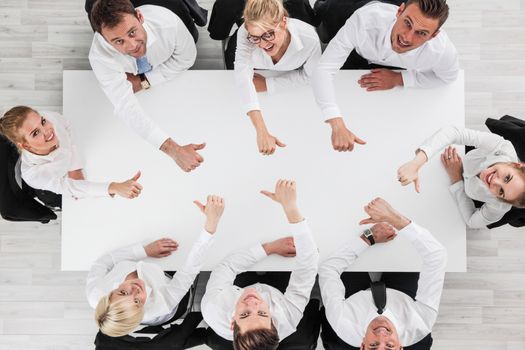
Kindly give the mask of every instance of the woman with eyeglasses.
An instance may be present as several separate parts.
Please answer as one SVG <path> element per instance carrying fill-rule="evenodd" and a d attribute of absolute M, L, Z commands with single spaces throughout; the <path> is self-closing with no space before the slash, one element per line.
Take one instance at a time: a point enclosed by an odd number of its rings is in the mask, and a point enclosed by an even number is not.
<path fill-rule="evenodd" d="M 301 84 L 307 84 L 315 66 L 321 55 L 320 39 L 312 26 L 297 19 L 289 18 L 281 0 L 247 0 L 244 11 L 244 25 L 239 28 L 237 35 L 237 47 L 235 57 L 234 71 L 235 79 L 241 94 L 243 109 L 250 118 L 256 130 L 258 148 L 260 153 L 267 155 L 273 154 L 277 146 L 284 147 L 284 143 L 268 131 L 264 121 L 258 101 L 257 92 L 265 92 L 272 93 Z M 267 77 L 254 73 L 254 69 L 278 71 L 283 73 L 272 77 Z"/>

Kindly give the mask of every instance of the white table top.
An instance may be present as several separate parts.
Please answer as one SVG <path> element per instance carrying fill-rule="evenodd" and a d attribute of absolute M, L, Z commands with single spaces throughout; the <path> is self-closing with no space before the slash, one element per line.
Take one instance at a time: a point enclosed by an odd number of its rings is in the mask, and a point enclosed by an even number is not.
<path fill-rule="evenodd" d="M 86 160 L 84 171 L 87 178 L 94 181 L 123 181 L 141 169 L 144 189 L 140 197 L 134 200 L 104 198 L 76 200 L 64 196 L 62 220 L 62 270 L 87 270 L 98 256 L 111 249 L 140 241 L 148 242 L 168 235 L 180 242 L 179 251 L 167 258 L 155 260 L 167 270 L 177 270 L 187 255 L 194 239 L 203 227 L 204 218 L 192 202 L 195 198 L 204 201 L 207 194 L 218 194 L 226 198 L 226 208 L 214 243 L 203 270 L 210 270 L 231 251 L 256 243 L 288 235 L 286 219 L 279 205 L 258 193 L 262 189 L 273 190 L 277 178 L 291 178 L 297 180 L 299 208 L 308 221 L 316 239 L 322 260 L 347 241 L 348 237 L 360 234 L 359 220 L 366 217 L 362 207 L 377 195 L 383 197 L 402 213 L 431 231 L 448 250 L 448 271 L 466 271 L 466 229 L 455 203 L 448 191 L 449 179 L 437 158 L 425 166 L 420 173 L 422 194 L 415 193 L 413 186 L 401 187 L 395 177 L 399 166 L 413 157 L 415 149 L 428 136 L 444 125 L 464 125 L 464 82 L 463 71 L 455 84 L 430 90 L 401 89 L 366 93 L 356 82 L 362 71 L 340 71 L 336 77 L 338 100 L 348 128 L 369 143 L 349 153 L 334 152 L 330 142 L 330 127 L 324 123 L 309 87 L 301 87 L 276 95 L 259 94 L 266 123 L 270 131 L 288 145 L 270 157 L 258 154 L 254 130 L 247 116 L 242 114 L 231 71 L 190 71 L 173 81 L 138 94 L 142 107 L 180 144 L 207 142 L 206 148 L 199 152 L 206 160 L 195 172 L 185 173 L 168 157 L 145 142 L 113 115 L 113 107 L 104 95 L 91 71 L 65 71 L 64 76 L 64 115 L 72 121 L 77 143 Z M 351 268 L 355 271 L 419 271 L 421 264 L 419 256 L 406 239 L 399 235 L 394 241 L 369 248 Z M 273 256 L 254 266 L 252 270 L 290 270 L 294 259 Z"/>

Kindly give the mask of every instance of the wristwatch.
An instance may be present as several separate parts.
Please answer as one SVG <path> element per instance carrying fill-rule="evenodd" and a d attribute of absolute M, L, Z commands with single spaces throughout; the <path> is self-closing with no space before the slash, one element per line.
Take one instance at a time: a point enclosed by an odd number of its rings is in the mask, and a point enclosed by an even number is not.
<path fill-rule="evenodd" d="M 375 244 L 375 242 L 372 231 L 369 229 L 365 229 L 367 230 L 364 230 L 363 234 L 368 241 L 369 241 L 371 246 Z"/>
<path fill-rule="evenodd" d="M 139 76 L 141 81 L 141 85 L 142 89 L 146 90 L 150 88 L 151 86 L 144 73 L 140 73 Z"/>

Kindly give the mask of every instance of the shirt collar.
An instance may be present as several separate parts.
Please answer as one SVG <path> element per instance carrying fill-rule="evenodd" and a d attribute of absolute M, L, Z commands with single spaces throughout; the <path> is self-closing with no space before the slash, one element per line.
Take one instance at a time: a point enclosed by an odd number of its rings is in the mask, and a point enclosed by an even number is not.
<path fill-rule="evenodd" d="M 148 52 L 147 52 L 150 47 L 157 41 L 157 37 L 154 31 L 146 20 L 145 20 L 143 24 L 143 26 L 146 32 L 147 36 L 147 41 L 146 48 L 147 46 L 146 54 L 146 56 Z"/>

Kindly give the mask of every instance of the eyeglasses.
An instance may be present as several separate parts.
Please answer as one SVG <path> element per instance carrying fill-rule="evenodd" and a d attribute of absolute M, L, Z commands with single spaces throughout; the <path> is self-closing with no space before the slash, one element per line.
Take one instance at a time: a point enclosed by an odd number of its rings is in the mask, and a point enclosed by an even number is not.
<path fill-rule="evenodd" d="M 263 39 L 266 42 L 270 42 L 274 40 L 275 38 L 275 33 L 278 28 L 279 28 L 280 22 L 275 28 L 264 33 L 260 36 L 256 36 L 249 34 L 248 34 L 247 38 L 249 42 L 255 45 L 259 44 Z"/>

